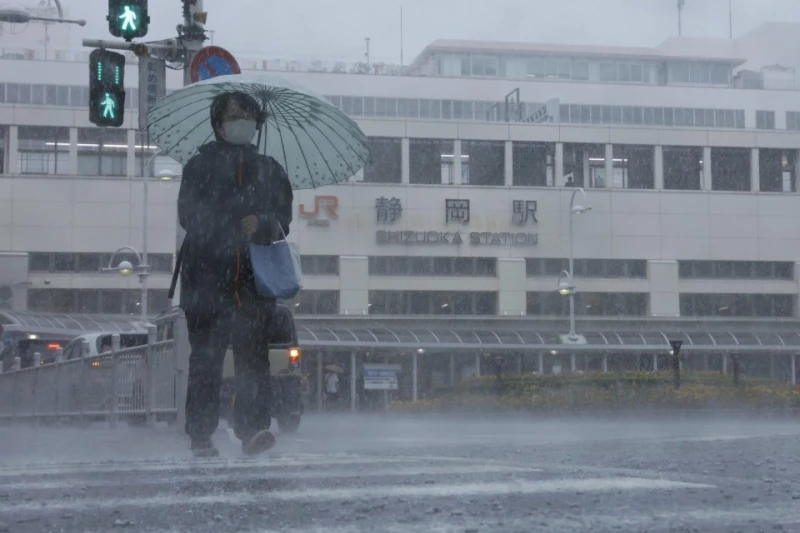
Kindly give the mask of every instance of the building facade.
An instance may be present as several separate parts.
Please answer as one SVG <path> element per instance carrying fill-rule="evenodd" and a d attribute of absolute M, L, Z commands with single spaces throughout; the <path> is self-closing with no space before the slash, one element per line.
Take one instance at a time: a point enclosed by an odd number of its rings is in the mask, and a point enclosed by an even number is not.
<path fill-rule="evenodd" d="M 793 73 L 799 58 L 785 55 L 785 24 L 760 29 L 736 41 L 714 42 L 673 39 L 654 49 L 641 49 L 437 41 L 425 49 L 410 67 L 397 71 L 383 65 L 281 66 L 280 75 L 319 92 L 356 119 L 370 140 L 371 156 L 364 170 L 343 185 L 297 193 L 291 239 L 301 248 L 306 288 L 292 304 L 299 315 L 561 317 L 568 312 L 567 300 L 556 292 L 558 279 L 573 251 L 577 316 L 704 320 L 722 317 L 753 321 L 796 320 L 800 239 L 797 183 L 800 161 L 800 99 Z M 176 167 L 172 160 L 158 155 L 137 130 L 137 70 L 132 56 L 125 77 L 130 88 L 124 129 L 97 129 L 88 122 L 87 54 L 82 50 L 8 51 L 0 61 L 0 284 L 8 288 L 3 306 L 40 311 L 134 314 L 139 304 L 138 281 L 100 273 L 118 247 L 142 247 L 142 175 L 144 163 L 152 159 L 153 171 Z M 176 201 L 179 183 L 152 181 L 148 201 L 151 310 L 164 309 L 176 245 Z M 242 60 L 245 71 L 279 68 L 275 62 Z M 586 190 L 575 199 L 592 210 L 577 216 L 569 208 L 577 186 Z M 168 79 L 168 89 L 178 88 L 177 75 Z"/>

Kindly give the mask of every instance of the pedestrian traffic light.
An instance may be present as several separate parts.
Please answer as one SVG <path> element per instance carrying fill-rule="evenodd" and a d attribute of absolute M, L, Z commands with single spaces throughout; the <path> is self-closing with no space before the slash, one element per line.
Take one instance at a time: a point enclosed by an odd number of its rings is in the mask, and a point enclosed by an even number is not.
<path fill-rule="evenodd" d="M 95 49 L 90 55 L 90 79 L 89 83 L 90 91 L 90 122 L 102 127 L 121 127 L 124 120 L 125 98 L 124 73 L 125 69 L 125 56 L 121 54 L 102 49 Z"/>
<path fill-rule="evenodd" d="M 148 0 L 109 0 L 109 13 L 107 17 L 110 33 L 116 37 L 121 37 L 129 41 L 135 38 L 143 37 L 148 33 L 150 18 L 148 14 Z"/>

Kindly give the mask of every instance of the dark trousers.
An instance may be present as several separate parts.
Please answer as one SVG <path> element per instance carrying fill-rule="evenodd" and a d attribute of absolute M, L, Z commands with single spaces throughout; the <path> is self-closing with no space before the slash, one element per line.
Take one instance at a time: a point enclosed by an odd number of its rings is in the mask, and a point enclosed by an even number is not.
<path fill-rule="evenodd" d="M 212 314 L 187 310 L 186 315 L 189 338 L 191 348 L 186 405 L 186 421 L 185 430 L 193 442 L 209 439 L 218 427 L 224 358 L 229 345 L 233 348 L 235 375 L 234 432 L 239 439 L 246 440 L 259 431 L 270 428 L 271 419 L 271 387 L 270 380 L 269 343 L 275 311 L 275 303 L 256 303 L 246 309 L 236 309 Z"/>

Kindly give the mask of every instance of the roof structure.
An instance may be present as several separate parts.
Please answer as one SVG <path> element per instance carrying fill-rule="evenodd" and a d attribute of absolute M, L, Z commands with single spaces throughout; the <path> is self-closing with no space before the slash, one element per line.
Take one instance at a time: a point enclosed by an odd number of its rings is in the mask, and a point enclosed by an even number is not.
<path fill-rule="evenodd" d="M 667 41 L 658 48 L 640 47 L 567 45 L 545 43 L 496 42 L 490 41 L 449 40 L 439 39 L 426 46 L 413 62 L 411 66 L 419 66 L 428 58 L 437 52 L 506 53 L 532 55 L 555 55 L 609 58 L 621 58 L 647 60 L 660 60 L 709 61 L 729 63 L 733 66 L 737 66 L 746 62 L 746 58 L 734 57 L 728 54 L 695 54 L 685 50 L 678 52 L 674 46 L 667 46 Z"/>
<path fill-rule="evenodd" d="M 132 317 L 113 315 L 75 315 L 10 311 L 0 311 L 0 323 L 7 331 L 15 330 L 28 331 L 34 333 L 49 333 L 65 335 L 73 334 L 77 336 L 87 333 L 130 332 L 136 332 L 145 331 L 141 323 L 140 317 Z"/>
<path fill-rule="evenodd" d="M 551 331 L 538 332 L 527 329 L 480 329 L 413 326 L 396 327 L 350 324 L 346 326 L 335 324 L 305 323 L 298 325 L 298 339 L 301 346 L 350 349 L 436 350 L 537 351 L 567 350 L 572 351 L 650 352 L 671 351 L 670 341 L 679 340 L 683 342 L 683 349 L 710 352 L 771 352 L 788 351 L 800 353 L 800 333 L 778 332 L 656 332 L 608 331 L 582 332 L 583 340 L 579 343 L 569 342 L 565 336 Z"/>

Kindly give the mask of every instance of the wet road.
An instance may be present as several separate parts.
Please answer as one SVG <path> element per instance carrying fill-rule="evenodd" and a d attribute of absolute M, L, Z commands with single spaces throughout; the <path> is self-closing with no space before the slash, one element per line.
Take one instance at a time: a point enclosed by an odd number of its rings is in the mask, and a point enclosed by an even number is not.
<path fill-rule="evenodd" d="M 0 426 L 0 532 L 97 531 L 188 531 L 373 532 L 688 531 L 711 532 L 800 531 L 800 420 L 684 418 L 617 418 L 575 417 L 564 419 L 385 418 L 343 415 L 332 417 L 308 416 L 296 436 L 279 436 L 279 444 L 270 454 L 254 459 L 245 459 L 225 429 L 215 436 L 223 457 L 212 460 L 189 459 L 185 440 L 173 429 L 40 429 Z"/>

